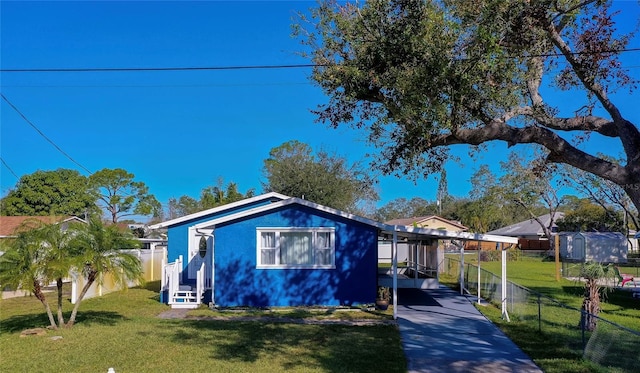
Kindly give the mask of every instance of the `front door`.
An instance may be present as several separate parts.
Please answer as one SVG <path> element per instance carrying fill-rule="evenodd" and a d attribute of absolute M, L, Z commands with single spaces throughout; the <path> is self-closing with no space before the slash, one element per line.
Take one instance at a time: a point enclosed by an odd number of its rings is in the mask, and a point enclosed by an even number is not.
<path fill-rule="evenodd" d="M 206 255 L 206 236 L 201 234 L 196 233 L 195 229 L 190 229 L 189 234 L 189 242 L 188 271 L 188 279 L 193 280 L 197 279 L 197 272 L 200 268 L 203 262 Z"/>

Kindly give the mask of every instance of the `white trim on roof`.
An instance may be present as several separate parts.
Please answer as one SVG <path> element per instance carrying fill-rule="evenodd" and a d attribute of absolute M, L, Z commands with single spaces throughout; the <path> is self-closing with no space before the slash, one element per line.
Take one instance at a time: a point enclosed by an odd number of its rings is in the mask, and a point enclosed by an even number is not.
<path fill-rule="evenodd" d="M 394 228 L 398 232 L 400 237 L 411 237 L 412 235 L 421 236 L 429 236 L 430 238 L 451 239 L 457 240 L 474 241 L 497 242 L 517 244 L 519 238 L 513 237 L 489 234 L 483 234 L 467 232 L 457 232 L 438 229 L 401 226 L 389 226 L 393 229 Z"/>
<path fill-rule="evenodd" d="M 263 200 L 272 199 L 276 199 L 283 200 L 288 199 L 291 197 L 275 192 L 268 193 L 231 203 L 209 209 L 188 215 L 174 219 L 149 226 L 150 229 L 155 229 L 164 228 L 187 221 L 205 216 L 210 214 L 219 212 Z"/>
<path fill-rule="evenodd" d="M 71 217 L 61 220 L 60 223 L 66 223 L 64 222 L 75 221 L 73 220 L 83 223 L 87 224 L 87 221 L 79 217 L 75 216 L 71 216 Z"/>
<path fill-rule="evenodd" d="M 267 212 L 287 205 L 296 204 L 362 223 L 379 229 L 382 234 L 391 234 L 398 231 L 400 237 L 410 238 L 413 236 L 423 238 L 427 236 L 428 238 L 451 239 L 475 241 L 501 242 L 514 244 L 518 243 L 518 239 L 513 237 L 472 233 L 466 232 L 457 232 L 437 229 L 412 227 L 385 224 L 315 203 L 297 198 L 291 198 L 267 205 L 262 206 L 221 217 L 195 225 L 195 229 L 214 228 L 216 225 L 236 220 L 263 212 Z"/>
<path fill-rule="evenodd" d="M 195 225 L 196 229 L 209 228 L 222 223 L 239 219 L 275 209 L 292 204 L 297 204 L 334 215 L 342 217 L 382 229 L 390 226 L 373 220 L 361 217 L 335 209 L 298 198 L 293 197 L 281 201 L 232 214 Z"/>

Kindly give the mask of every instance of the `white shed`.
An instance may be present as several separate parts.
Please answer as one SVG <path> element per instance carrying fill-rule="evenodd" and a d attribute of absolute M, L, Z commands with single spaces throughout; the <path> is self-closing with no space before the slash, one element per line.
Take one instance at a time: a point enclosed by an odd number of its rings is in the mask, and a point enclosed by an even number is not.
<path fill-rule="evenodd" d="M 560 256 L 564 259 L 574 260 L 584 262 L 589 261 L 603 263 L 623 263 L 627 262 L 627 255 L 628 247 L 626 238 L 622 233 L 614 232 L 559 232 L 560 250 Z"/>

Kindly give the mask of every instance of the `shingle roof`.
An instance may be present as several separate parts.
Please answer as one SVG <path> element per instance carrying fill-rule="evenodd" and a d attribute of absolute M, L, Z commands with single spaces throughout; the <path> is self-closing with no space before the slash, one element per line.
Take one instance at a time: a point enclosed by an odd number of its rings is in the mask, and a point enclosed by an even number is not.
<path fill-rule="evenodd" d="M 0 237 L 10 237 L 15 235 L 17 229 L 26 221 L 30 219 L 34 219 L 42 222 L 48 224 L 54 223 L 58 223 L 73 218 L 68 216 L 0 216 Z"/>
<path fill-rule="evenodd" d="M 535 236 L 543 237 L 544 233 L 539 223 L 534 219 L 529 219 L 492 231 L 486 233 L 488 234 L 492 234 L 510 236 L 514 237 Z M 551 214 L 546 214 L 538 217 L 538 218 L 545 226 L 549 226 Z M 558 212 L 553 216 L 555 217 L 554 222 L 564 217 L 564 213 Z M 555 222 L 551 227 L 556 227 Z"/>

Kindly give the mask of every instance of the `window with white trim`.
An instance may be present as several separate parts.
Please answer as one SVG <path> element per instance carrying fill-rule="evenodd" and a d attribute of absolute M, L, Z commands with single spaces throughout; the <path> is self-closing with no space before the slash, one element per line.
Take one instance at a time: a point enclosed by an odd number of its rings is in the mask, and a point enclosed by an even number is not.
<path fill-rule="evenodd" d="M 335 262 L 335 228 L 257 228 L 257 266 L 267 268 L 334 268 Z"/>

